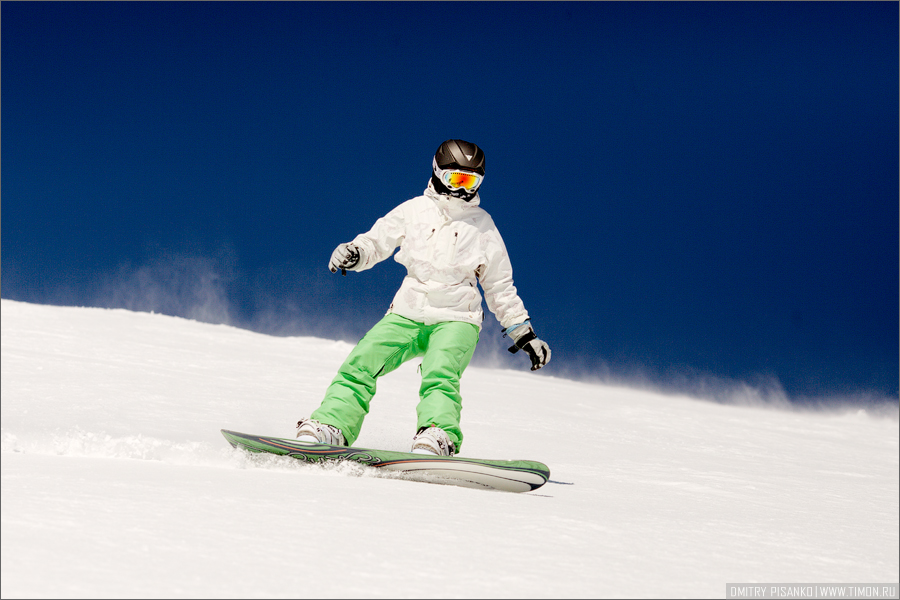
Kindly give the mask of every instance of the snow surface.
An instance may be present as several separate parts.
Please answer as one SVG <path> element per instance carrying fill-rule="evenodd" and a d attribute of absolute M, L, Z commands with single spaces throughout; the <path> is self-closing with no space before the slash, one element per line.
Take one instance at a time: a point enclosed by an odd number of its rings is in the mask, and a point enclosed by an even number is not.
<path fill-rule="evenodd" d="M 730 405 L 500 369 L 470 368 L 463 379 L 465 456 L 535 460 L 549 464 L 553 479 L 575 485 L 547 485 L 531 494 L 512 494 L 426 484 L 375 476 L 358 466 L 306 467 L 289 459 L 249 456 L 228 446 L 219 429 L 291 437 L 296 420 L 311 413 L 351 345 L 307 337 L 282 338 L 160 315 L 115 310 L 42 306 L 2 300 L 2 597 L 723 597 L 726 582 L 897 582 L 898 574 L 898 427 L 896 412 L 887 416 L 855 411 L 840 414 Z M 415 361 L 383 379 L 358 446 L 406 450 L 415 426 L 418 379 Z"/>

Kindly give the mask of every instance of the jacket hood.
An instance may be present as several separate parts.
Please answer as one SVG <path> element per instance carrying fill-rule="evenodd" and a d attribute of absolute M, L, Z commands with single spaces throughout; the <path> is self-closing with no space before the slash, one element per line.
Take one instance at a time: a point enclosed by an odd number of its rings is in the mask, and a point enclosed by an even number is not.
<path fill-rule="evenodd" d="M 442 211 L 448 214 L 453 218 L 457 218 L 468 210 L 480 206 L 480 197 L 477 193 L 471 200 L 467 201 L 451 196 L 439 194 L 434 188 L 430 179 L 428 185 L 423 194 L 432 199 Z"/>

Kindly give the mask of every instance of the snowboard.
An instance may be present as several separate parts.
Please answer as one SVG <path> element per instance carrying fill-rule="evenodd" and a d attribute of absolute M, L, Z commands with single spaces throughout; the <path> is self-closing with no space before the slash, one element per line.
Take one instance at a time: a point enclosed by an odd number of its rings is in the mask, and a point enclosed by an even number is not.
<path fill-rule="evenodd" d="M 474 488 L 498 490 L 512 492 L 528 492 L 538 489 L 548 481 L 550 474 L 549 468 L 541 462 L 518 460 L 490 460 L 456 457 L 426 455 L 402 452 L 327 445 L 280 438 L 246 434 L 222 429 L 222 434 L 233 447 L 253 452 L 287 456 L 309 463 L 320 463 L 326 461 L 353 461 L 369 467 L 400 473 L 403 479 Z"/>

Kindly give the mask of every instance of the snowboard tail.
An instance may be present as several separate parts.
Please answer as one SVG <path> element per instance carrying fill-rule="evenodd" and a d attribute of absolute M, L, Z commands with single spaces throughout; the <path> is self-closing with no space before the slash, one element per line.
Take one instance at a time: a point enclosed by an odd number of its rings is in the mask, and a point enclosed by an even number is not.
<path fill-rule="evenodd" d="M 246 434 L 222 429 L 222 433 L 231 446 L 254 452 L 287 456 L 310 463 L 320 463 L 326 461 L 353 461 L 369 467 L 402 473 L 405 478 L 419 481 L 515 492 L 527 492 L 540 488 L 548 481 L 550 474 L 548 466 L 537 461 L 509 460 L 490 460 L 443 456 L 435 456 L 401 452 L 337 446 L 288 439 Z"/>

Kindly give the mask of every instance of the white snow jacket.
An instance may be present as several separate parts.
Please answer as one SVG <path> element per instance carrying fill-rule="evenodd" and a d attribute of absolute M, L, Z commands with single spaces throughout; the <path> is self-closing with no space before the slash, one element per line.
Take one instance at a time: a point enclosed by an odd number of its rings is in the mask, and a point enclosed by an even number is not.
<path fill-rule="evenodd" d="M 445 321 L 461 321 L 474 324 L 480 328 L 484 315 L 481 307 L 482 297 L 476 284 L 480 282 L 489 308 L 504 328 L 524 322 L 528 314 L 513 284 L 512 269 L 505 245 L 489 214 L 479 206 L 480 199 L 477 195 L 469 202 L 436 193 L 430 182 L 424 194 L 403 203 L 378 220 L 368 232 L 357 236 L 352 242 L 360 251 L 360 261 L 350 270 L 363 271 L 386 259 L 399 247 L 395 260 L 406 267 L 408 272 L 388 311 L 427 325 Z"/>

